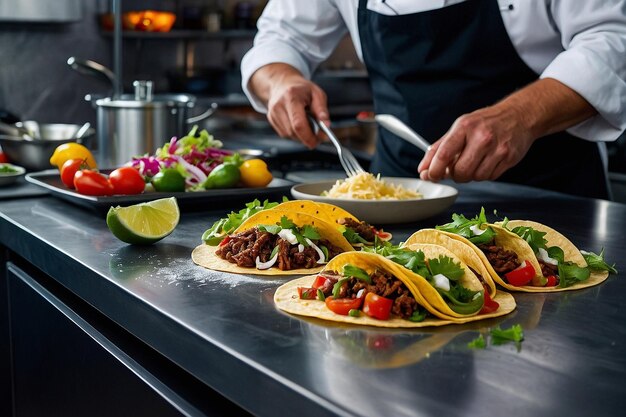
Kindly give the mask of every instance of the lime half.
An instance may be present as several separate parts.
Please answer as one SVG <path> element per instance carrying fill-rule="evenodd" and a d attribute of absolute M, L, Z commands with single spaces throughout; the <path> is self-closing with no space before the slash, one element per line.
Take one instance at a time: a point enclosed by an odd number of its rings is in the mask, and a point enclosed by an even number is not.
<path fill-rule="evenodd" d="M 154 243 L 162 239 L 172 233 L 179 221 L 180 217 L 180 211 L 175 197 L 170 197 L 125 207 L 112 207 L 108 210 L 106 221 L 109 228 L 114 235 L 119 239 L 127 243 L 133 244 L 146 245 Z"/>

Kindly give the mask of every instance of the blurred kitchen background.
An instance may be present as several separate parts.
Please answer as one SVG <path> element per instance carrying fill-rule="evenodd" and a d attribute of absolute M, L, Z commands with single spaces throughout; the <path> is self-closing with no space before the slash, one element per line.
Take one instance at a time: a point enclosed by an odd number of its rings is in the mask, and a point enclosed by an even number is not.
<path fill-rule="evenodd" d="M 217 114 L 204 122 L 206 128 L 215 135 L 229 135 L 235 130 L 277 141 L 265 117 L 253 111 L 241 90 L 239 66 L 242 57 L 252 44 L 256 21 L 268 0 L 122 0 L 121 5 L 124 29 L 122 39 L 122 78 L 124 91 L 131 93 L 133 80 L 152 80 L 155 93 L 187 93 L 197 96 L 199 107 L 215 102 L 219 105 Z M 0 0 L 0 109 L 9 111 L 23 120 L 35 120 L 41 123 L 96 123 L 96 110 L 84 99 L 87 94 L 110 95 L 113 87 L 106 79 L 80 73 L 70 68 L 67 63 L 69 56 L 91 60 L 113 69 L 112 0 Z M 315 80 L 327 91 L 334 128 L 345 143 L 365 157 L 371 155 L 376 138 L 376 128 L 366 116 L 371 110 L 371 93 L 364 68 L 358 59 L 350 40 L 346 38 L 315 75 Z M 616 194 L 626 195 L 626 140 L 624 136 L 609 146 L 609 160 Z M 143 11 L 166 12 L 161 15 L 140 13 Z"/>

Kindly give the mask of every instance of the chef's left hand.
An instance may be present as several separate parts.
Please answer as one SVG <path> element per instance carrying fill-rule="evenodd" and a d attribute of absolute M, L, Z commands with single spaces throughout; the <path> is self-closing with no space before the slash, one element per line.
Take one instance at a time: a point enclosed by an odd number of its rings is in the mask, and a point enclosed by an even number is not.
<path fill-rule="evenodd" d="M 551 78 L 545 78 L 536 81 L 517 91 L 496 104 L 459 117 L 445 135 L 432 145 L 418 166 L 418 171 L 422 180 L 437 181 L 448 177 L 458 182 L 489 180 L 495 180 L 524 157 L 535 140 L 550 134 L 562 131 L 597 114 L 596 110 L 578 93 L 559 81 Z"/>
<path fill-rule="evenodd" d="M 484 108 L 462 116 L 457 119 L 447 133 L 431 146 L 419 165 L 418 170 L 421 180 L 438 181 L 444 178 L 450 178 L 457 182 L 463 182 L 487 180 L 494 180 L 500 176 L 508 169 L 517 164 L 525 155 L 535 139 L 524 124 L 523 116 L 514 110 L 500 104 Z"/>

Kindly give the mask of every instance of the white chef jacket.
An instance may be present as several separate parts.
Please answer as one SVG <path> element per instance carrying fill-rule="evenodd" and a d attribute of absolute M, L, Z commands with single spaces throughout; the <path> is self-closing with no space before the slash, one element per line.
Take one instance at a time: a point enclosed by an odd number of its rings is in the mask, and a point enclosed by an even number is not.
<path fill-rule="evenodd" d="M 553 78 L 568 86 L 582 96 L 598 111 L 597 115 L 569 129 L 568 133 L 592 141 L 611 141 L 617 139 L 626 129 L 626 0 L 498 0 L 504 25 L 517 52 L 523 61 L 542 78 Z M 298 69 L 308 79 L 320 63 L 328 58 L 344 35 L 349 32 L 360 60 L 362 55 L 357 18 L 358 0 L 270 0 L 258 22 L 258 29 L 253 48 L 244 55 L 241 66 L 243 89 L 257 111 L 266 112 L 264 104 L 248 90 L 248 82 L 253 73 L 262 66 L 277 62 L 287 63 Z M 415 13 L 449 6 L 466 0 L 368 0 L 368 9 L 386 15 Z"/>

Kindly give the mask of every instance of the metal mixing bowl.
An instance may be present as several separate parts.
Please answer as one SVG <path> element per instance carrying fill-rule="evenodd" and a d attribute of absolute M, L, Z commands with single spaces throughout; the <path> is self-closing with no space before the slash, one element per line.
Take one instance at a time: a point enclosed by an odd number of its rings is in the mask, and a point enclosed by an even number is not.
<path fill-rule="evenodd" d="M 41 138 L 30 140 L 12 136 L 4 135 L 0 135 L 0 146 L 10 162 L 23 167 L 30 171 L 38 171 L 48 169 L 54 167 L 50 164 L 49 160 L 57 146 L 64 143 L 71 142 L 80 142 L 89 148 L 95 131 L 92 127 L 87 132 L 81 139 L 77 141 L 74 135 L 81 126 L 77 124 L 39 124 L 39 129 Z"/>

